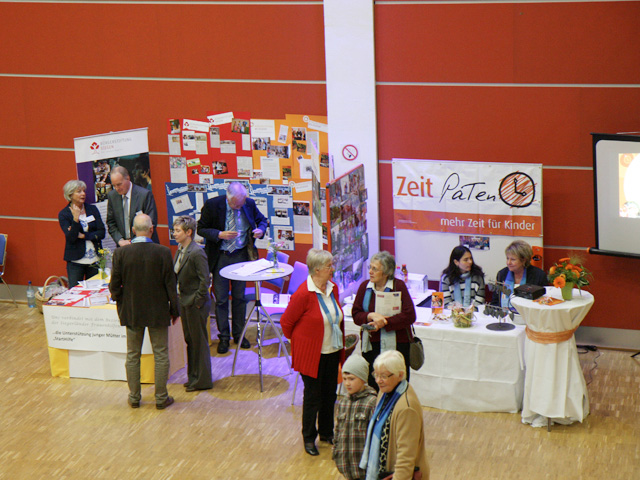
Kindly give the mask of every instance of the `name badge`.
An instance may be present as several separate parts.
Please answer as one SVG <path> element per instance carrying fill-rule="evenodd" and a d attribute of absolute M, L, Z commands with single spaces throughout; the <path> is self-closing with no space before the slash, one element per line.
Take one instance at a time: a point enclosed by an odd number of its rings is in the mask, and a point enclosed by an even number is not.
<path fill-rule="evenodd" d="M 92 215 L 87 217 L 86 216 L 85 221 L 88 223 L 95 221 L 95 217 Z"/>

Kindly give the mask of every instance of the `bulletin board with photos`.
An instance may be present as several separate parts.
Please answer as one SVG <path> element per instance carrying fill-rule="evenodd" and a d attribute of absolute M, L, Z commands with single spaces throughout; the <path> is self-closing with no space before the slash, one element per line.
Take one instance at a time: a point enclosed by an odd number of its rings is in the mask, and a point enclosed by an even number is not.
<path fill-rule="evenodd" d="M 206 119 L 170 119 L 168 123 L 168 135 L 171 182 L 166 184 L 169 224 L 172 225 L 174 216 L 188 214 L 198 218 L 204 201 L 223 192 L 227 183 L 238 180 L 247 185 L 250 197 L 257 201 L 258 207 L 269 220 L 269 235 L 272 240 L 283 244 L 283 250 L 294 250 L 296 244 L 313 244 L 313 227 L 323 222 L 323 243 L 328 244 L 325 193 L 321 186 L 330 180 L 326 116 L 286 115 L 284 119 L 252 119 L 248 112 L 213 112 L 206 113 Z M 266 248 L 269 244 L 264 239 L 255 243 L 260 248 Z"/>
<path fill-rule="evenodd" d="M 360 165 L 327 185 L 327 197 L 329 204 L 331 236 L 330 249 L 334 257 L 335 271 L 334 279 L 338 284 L 341 291 L 346 291 L 352 283 L 358 285 L 363 280 L 366 261 L 369 257 L 369 247 L 366 216 L 367 208 L 367 191 L 364 180 L 364 166 Z"/>

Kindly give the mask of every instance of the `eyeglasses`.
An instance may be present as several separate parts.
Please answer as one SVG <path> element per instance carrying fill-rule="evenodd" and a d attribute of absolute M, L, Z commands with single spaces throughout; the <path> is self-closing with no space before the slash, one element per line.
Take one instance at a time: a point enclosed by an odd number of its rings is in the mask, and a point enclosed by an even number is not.
<path fill-rule="evenodd" d="M 373 273 L 377 273 L 381 271 L 381 269 L 379 269 L 373 266 L 369 266 L 369 271 Z"/>
<path fill-rule="evenodd" d="M 373 375 L 376 380 L 380 380 L 385 381 L 387 380 L 394 375 L 393 373 L 386 375 L 388 374 L 379 374 L 374 372 Z"/>

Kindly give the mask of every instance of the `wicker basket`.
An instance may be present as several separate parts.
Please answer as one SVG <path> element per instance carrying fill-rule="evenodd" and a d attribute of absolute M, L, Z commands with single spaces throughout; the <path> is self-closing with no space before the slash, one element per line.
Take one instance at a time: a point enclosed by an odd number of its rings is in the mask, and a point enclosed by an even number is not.
<path fill-rule="evenodd" d="M 36 289 L 35 298 L 37 307 L 41 314 L 43 312 L 43 304 L 49 301 L 53 297 L 62 293 L 68 289 L 68 281 L 67 277 L 51 276 L 46 280 L 41 293 L 39 289 Z"/>

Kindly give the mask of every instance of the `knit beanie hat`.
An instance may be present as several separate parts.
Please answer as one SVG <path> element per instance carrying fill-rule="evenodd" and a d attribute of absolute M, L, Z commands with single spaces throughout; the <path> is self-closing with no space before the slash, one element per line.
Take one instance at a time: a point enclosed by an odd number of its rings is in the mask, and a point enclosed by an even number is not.
<path fill-rule="evenodd" d="M 365 383 L 368 381 L 369 371 L 369 364 L 362 356 L 358 355 L 350 355 L 344 364 L 342 368 L 343 373 L 350 373 L 364 381 Z"/>

